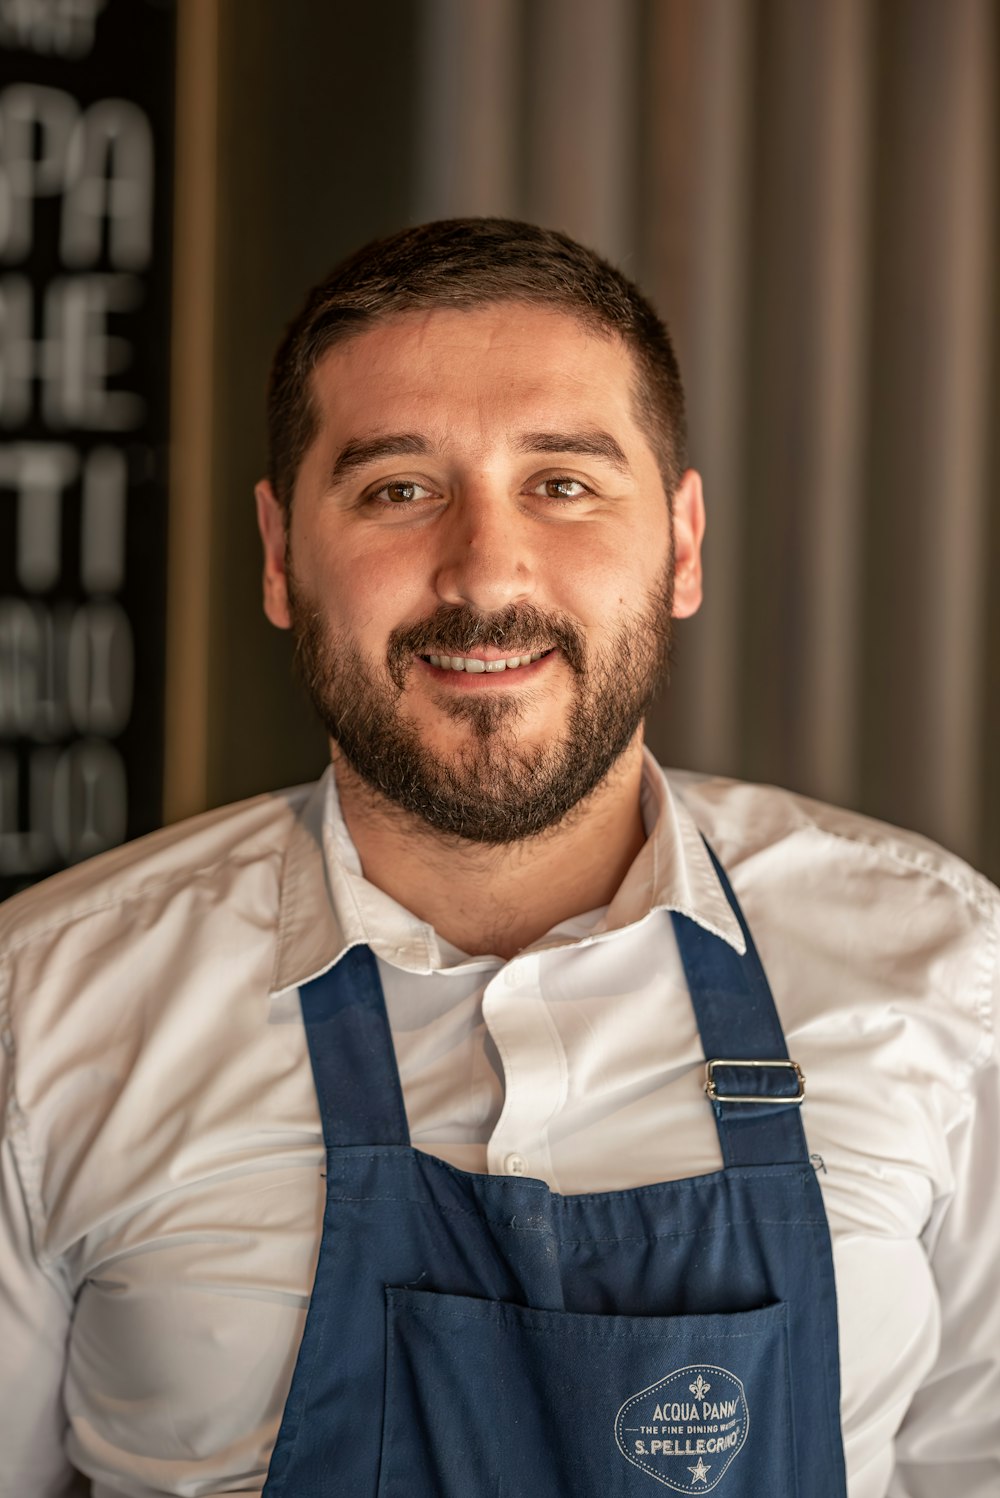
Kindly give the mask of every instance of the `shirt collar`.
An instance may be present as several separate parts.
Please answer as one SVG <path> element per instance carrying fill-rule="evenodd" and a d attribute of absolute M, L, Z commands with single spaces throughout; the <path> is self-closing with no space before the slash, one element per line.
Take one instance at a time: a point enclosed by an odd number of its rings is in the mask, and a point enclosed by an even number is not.
<path fill-rule="evenodd" d="M 463 958 L 429 926 L 364 878 L 359 859 L 340 810 L 332 766 L 314 786 L 292 827 L 284 861 L 272 996 L 289 991 L 332 967 L 351 946 L 369 943 L 384 959 L 414 972 L 429 972 L 454 965 Z M 692 815 L 672 790 L 665 774 L 646 750 L 643 769 L 642 806 L 648 837 L 611 902 L 590 930 L 586 940 L 597 940 L 662 910 L 684 914 L 743 954 L 745 942 Z"/>

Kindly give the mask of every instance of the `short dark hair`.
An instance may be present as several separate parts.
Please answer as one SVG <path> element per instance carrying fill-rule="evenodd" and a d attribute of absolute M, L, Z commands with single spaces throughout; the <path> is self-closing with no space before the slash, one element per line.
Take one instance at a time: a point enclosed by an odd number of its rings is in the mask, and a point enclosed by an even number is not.
<path fill-rule="evenodd" d="M 316 432 L 317 416 L 310 388 L 311 374 L 326 351 L 335 344 L 394 314 L 434 306 L 464 308 L 508 300 L 563 309 L 604 334 L 620 336 L 635 357 L 637 376 L 635 395 L 638 417 L 658 459 L 667 495 L 671 495 L 686 465 L 686 429 L 683 386 L 667 327 L 637 287 L 610 263 L 562 233 L 522 222 L 495 218 L 468 218 L 430 222 L 370 243 L 340 263 L 311 293 L 286 331 L 273 362 L 268 393 L 269 475 L 276 497 L 287 512 L 299 466 Z"/>

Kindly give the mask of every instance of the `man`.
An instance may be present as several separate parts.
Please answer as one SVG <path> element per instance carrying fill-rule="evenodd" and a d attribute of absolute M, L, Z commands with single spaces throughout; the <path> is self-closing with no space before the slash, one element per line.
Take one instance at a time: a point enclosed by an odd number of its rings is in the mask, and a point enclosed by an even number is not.
<path fill-rule="evenodd" d="M 998 896 L 982 879 L 925 841 L 780 791 L 663 773 L 643 750 L 642 721 L 667 656 L 672 625 L 701 600 L 702 488 L 685 461 L 682 390 L 666 332 L 635 286 L 564 236 L 499 220 L 431 224 L 365 248 L 314 291 L 278 353 L 270 394 L 271 471 L 257 492 L 267 617 L 294 632 L 309 689 L 330 735 L 332 767 L 319 784 L 216 812 L 103 857 L 8 903 L 0 917 L 7 1111 L 2 1161 L 0 1493 L 43 1498 L 71 1491 L 75 1469 L 102 1495 L 258 1493 L 503 1498 L 717 1492 L 725 1498 L 982 1498 L 1000 1491 L 1000 1305 L 996 1290 Z"/>

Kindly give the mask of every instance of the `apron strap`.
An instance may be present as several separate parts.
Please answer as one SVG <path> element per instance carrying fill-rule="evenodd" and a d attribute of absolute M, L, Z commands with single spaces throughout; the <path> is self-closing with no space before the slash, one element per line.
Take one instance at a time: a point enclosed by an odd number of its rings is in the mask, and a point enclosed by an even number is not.
<path fill-rule="evenodd" d="M 349 948 L 331 969 L 300 987 L 300 1000 L 327 1148 L 358 1146 L 409 1146 L 410 1135 L 376 959 L 366 945 Z"/>
<path fill-rule="evenodd" d="M 742 958 L 727 942 L 680 913 L 671 916 L 706 1058 L 730 1063 L 714 1070 L 719 1098 L 712 1103 L 725 1166 L 808 1162 L 808 1151 L 798 1107 L 792 1100 L 798 1090 L 798 1075 L 788 1068 L 738 1066 L 738 1061 L 788 1061 L 786 1044 L 767 979 L 740 908 L 723 869 L 709 847 L 716 874 L 745 936 L 746 953 Z M 330 970 L 300 987 L 300 1000 L 327 1147 L 410 1145 L 410 1135 L 376 959 L 367 945 L 350 948 Z M 728 1102 L 725 1097 L 734 1093 L 762 1098 L 760 1103 Z"/>
<path fill-rule="evenodd" d="M 725 941 L 682 914 L 673 913 L 674 926 L 706 1059 L 729 1063 L 715 1067 L 716 1090 L 723 1095 L 712 1103 L 725 1166 L 808 1163 L 808 1150 L 798 1104 L 799 1076 L 791 1067 L 739 1066 L 739 1062 L 788 1061 L 785 1038 L 766 976 L 739 905 L 722 866 L 706 843 L 716 874 L 742 930 L 747 950 L 742 957 Z M 761 1102 L 726 1102 L 726 1095 L 761 1097 Z"/>

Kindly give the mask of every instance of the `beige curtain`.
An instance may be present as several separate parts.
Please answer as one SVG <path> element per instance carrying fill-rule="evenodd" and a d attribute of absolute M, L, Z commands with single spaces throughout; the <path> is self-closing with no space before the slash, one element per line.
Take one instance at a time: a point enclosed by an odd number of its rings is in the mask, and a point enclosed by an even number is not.
<path fill-rule="evenodd" d="M 710 518 L 705 609 L 680 632 L 675 678 L 650 723 L 653 746 L 669 762 L 784 784 L 928 832 L 1000 877 L 1000 798 L 992 770 L 1000 750 L 1000 593 L 989 585 L 1000 558 L 1000 295 L 1000 111 L 1000 14 L 992 0 L 484 0 L 423 0 L 421 103 L 413 218 L 480 211 L 523 214 L 566 229 L 611 256 L 651 291 L 675 333 L 689 394 L 693 459 L 705 475 Z"/>

